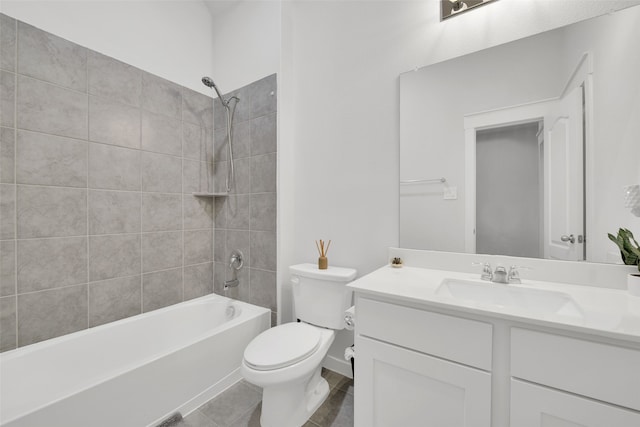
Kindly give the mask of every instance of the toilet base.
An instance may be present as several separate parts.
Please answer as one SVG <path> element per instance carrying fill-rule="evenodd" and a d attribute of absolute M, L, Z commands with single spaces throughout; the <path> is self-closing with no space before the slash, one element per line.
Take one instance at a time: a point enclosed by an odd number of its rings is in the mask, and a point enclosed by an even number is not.
<path fill-rule="evenodd" d="M 282 386 L 271 386 L 263 388 L 262 412 L 260 422 L 262 427 L 301 427 L 323 403 L 329 394 L 329 386 L 326 380 L 321 377 L 321 366 L 319 366 L 310 378 L 301 380 L 295 383 L 287 383 Z"/>

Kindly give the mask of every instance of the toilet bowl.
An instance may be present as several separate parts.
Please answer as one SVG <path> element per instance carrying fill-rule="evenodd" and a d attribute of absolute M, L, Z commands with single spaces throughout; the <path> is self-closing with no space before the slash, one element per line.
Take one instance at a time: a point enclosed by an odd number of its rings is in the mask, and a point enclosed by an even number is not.
<path fill-rule="evenodd" d="M 351 292 L 345 285 L 355 278 L 356 271 L 352 269 L 332 267 L 326 270 L 319 270 L 315 264 L 303 264 L 290 267 L 295 313 L 299 321 L 274 327 L 262 333 L 252 340 L 245 350 L 241 368 L 242 376 L 249 382 L 263 388 L 262 408 L 260 421 L 262 427 L 301 427 L 325 400 L 329 393 L 329 384 L 321 376 L 322 362 L 334 340 L 335 330 L 344 329 L 344 311 L 351 305 Z"/>
<path fill-rule="evenodd" d="M 304 424 L 326 398 L 329 392 L 329 386 L 326 380 L 321 377 L 321 364 L 333 341 L 335 334 L 334 330 L 317 327 L 302 322 L 284 324 L 270 329 L 262 334 L 261 339 L 252 341 L 247 348 L 241 367 L 242 376 L 249 382 L 263 388 L 261 427 L 298 427 Z"/>

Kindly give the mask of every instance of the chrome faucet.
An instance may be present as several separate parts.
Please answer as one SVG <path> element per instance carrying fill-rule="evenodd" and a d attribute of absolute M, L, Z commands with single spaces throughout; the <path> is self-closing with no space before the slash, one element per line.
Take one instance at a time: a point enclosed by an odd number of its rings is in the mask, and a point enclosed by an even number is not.
<path fill-rule="evenodd" d="M 514 265 L 511 266 L 508 272 L 504 266 L 497 266 L 493 272 L 490 263 L 473 262 L 472 265 L 483 266 L 483 269 L 481 275 L 481 280 L 490 281 L 494 283 L 507 284 L 522 284 L 519 274 L 518 269 L 526 269 L 528 268 Z"/>

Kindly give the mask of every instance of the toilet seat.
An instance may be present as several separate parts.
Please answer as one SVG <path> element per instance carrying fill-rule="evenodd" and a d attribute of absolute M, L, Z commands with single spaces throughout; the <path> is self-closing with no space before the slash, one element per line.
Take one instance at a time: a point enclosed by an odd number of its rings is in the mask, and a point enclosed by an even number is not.
<path fill-rule="evenodd" d="M 273 370 L 292 365 L 309 357 L 316 352 L 321 342 L 321 329 L 304 323 L 287 323 L 270 329 L 262 333 L 252 340 L 246 348 L 244 354 L 244 360 L 247 365 L 255 370 L 264 371 Z"/>

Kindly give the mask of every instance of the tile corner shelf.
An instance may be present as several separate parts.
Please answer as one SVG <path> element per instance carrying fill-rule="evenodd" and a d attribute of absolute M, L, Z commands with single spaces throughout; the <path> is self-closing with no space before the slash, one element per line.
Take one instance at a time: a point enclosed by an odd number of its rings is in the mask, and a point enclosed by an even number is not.
<path fill-rule="evenodd" d="M 195 192 L 191 194 L 195 197 L 214 197 L 212 198 L 219 197 L 226 197 L 230 194 L 227 192 L 218 192 L 214 193 L 200 192 Z"/>

